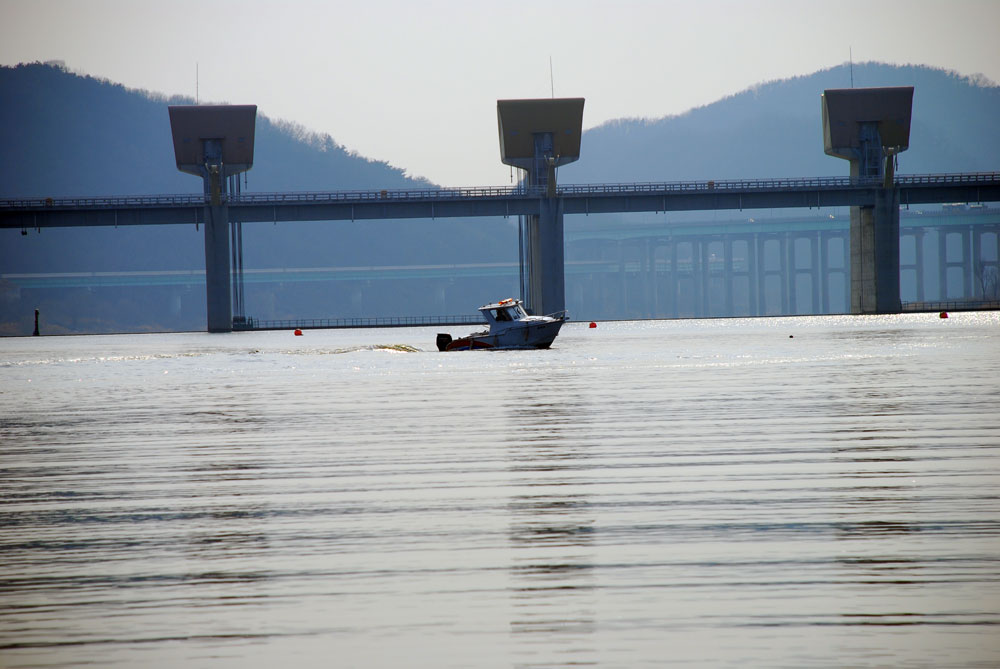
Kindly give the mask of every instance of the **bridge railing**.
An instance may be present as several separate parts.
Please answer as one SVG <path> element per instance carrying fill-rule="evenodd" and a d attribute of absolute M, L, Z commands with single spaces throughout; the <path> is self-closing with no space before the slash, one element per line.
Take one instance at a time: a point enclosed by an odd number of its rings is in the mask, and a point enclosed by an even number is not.
<path fill-rule="evenodd" d="M 113 196 L 85 197 L 31 198 L 16 198 L 0 200 L 0 210 L 21 209 L 66 208 L 72 209 L 95 208 L 153 207 L 160 206 L 174 207 L 179 206 L 203 205 L 208 202 L 207 196 L 200 194 L 166 194 L 160 195 Z"/>
<path fill-rule="evenodd" d="M 401 201 L 409 202 L 501 198 L 535 198 L 544 196 L 544 188 L 519 185 L 506 187 L 476 187 L 314 192 L 277 192 L 245 193 L 227 196 L 228 204 L 268 204 L 357 203 Z M 591 196 L 633 194 L 729 191 L 757 191 L 862 188 L 880 184 L 880 179 L 861 177 L 803 177 L 791 178 L 595 184 L 572 184 L 559 186 L 556 193 L 561 196 Z M 148 208 L 165 207 L 199 206 L 207 204 L 207 196 L 202 193 L 123 196 L 38 198 L 18 198 L 0 199 L 0 210 Z M 914 175 L 895 175 L 896 186 L 933 186 L 995 184 L 1000 181 L 1000 172 Z"/>
<path fill-rule="evenodd" d="M 959 300 L 941 301 L 901 302 L 901 311 L 906 312 L 927 312 L 950 311 L 977 311 L 1000 310 L 1000 300 L 984 298 L 980 299 L 970 298 Z"/>

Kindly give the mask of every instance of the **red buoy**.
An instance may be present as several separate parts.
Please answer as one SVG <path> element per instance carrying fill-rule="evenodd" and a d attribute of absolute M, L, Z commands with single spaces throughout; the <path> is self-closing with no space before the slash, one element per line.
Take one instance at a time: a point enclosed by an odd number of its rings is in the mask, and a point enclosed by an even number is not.
<path fill-rule="evenodd" d="M 302 330 L 300 329 L 295 329 L 294 331 L 294 335 L 297 336 L 302 336 L 303 334 Z"/>
<path fill-rule="evenodd" d="M 589 327 L 590 328 L 595 328 L 597 327 L 596 322 L 590 322 Z"/>
<path fill-rule="evenodd" d="M 949 317 L 947 312 L 946 311 L 942 311 L 939 315 L 939 318 L 944 319 L 948 318 Z"/>

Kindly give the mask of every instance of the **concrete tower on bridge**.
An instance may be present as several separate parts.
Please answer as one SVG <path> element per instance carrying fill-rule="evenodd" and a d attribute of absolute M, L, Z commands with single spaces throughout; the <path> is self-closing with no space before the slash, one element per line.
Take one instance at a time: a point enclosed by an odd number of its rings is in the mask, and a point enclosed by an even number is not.
<path fill-rule="evenodd" d="M 538 215 L 527 215 L 525 240 L 528 277 L 528 293 L 525 297 L 527 310 L 536 314 L 554 313 L 565 309 L 564 245 L 562 200 L 556 197 L 556 167 L 578 160 L 580 153 L 584 99 L 579 98 L 498 100 L 497 105 L 501 162 L 527 171 L 526 185 L 544 190 Z"/>
<path fill-rule="evenodd" d="M 169 106 L 169 113 L 177 168 L 181 171 L 202 177 L 208 202 L 205 208 L 205 251 L 207 314 L 208 332 L 230 332 L 233 328 L 230 262 L 230 234 L 226 193 L 228 178 L 251 169 L 253 163 L 256 105 L 207 105 L 203 106 Z"/>
<path fill-rule="evenodd" d="M 894 87 L 890 88 L 828 89 L 821 95 L 824 145 L 825 154 L 850 160 L 850 177 L 870 181 L 876 190 L 875 206 L 851 207 L 850 242 L 851 314 L 897 313 L 901 310 L 899 276 L 899 192 L 893 181 L 895 156 L 908 148 L 911 118 L 913 87 Z"/>

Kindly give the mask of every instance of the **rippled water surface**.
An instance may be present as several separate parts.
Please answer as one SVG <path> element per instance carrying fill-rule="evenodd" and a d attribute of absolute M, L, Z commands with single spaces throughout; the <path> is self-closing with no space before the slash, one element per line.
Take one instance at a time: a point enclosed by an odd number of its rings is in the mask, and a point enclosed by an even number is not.
<path fill-rule="evenodd" d="M 0 339 L 0 667 L 222 666 L 625 667 L 1000 666 L 1000 313 L 969 314 L 686 321 L 570 324 L 549 351 L 438 353 L 432 328 L 251 333 Z"/>

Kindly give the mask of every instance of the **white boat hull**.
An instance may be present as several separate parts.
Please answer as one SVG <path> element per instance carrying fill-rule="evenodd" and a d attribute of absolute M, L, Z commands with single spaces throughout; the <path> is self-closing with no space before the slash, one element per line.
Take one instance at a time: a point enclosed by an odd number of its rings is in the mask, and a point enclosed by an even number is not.
<path fill-rule="evenodd" d="M 497 334 L 483 333 L 474 334 L 454 340 L 447 344 L 444 350 L 450 351 L 459 350 L 484 349 L 545 349 L 549 348 L 558 334 L 565 319 L 531 322 L 522 327 L 510 328 Z"/>
<path fill-rule="evenodd" d="M 566 311 L 546 316 L 531 316 L 525 311 L 520 300 L 509 298 L 479 308 L 489 329 L 453 340 L 450 334 L 438 333 L 437 346 L 440 351 L 470 350 L 479 349 L 546 349 L 550 347 L 567 318 Z"/>

